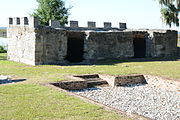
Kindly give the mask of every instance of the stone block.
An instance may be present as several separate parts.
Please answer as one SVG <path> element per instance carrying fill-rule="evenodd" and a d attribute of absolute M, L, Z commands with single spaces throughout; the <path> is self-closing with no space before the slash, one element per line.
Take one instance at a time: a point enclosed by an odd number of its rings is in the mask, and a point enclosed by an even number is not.
<path fill-rule="evenodd" d="M 96 28 L 96 22 L 90 22 L 89 20 L 88 24 L 88 28 Z"/>
<path fill-rule="evenodd" d="M 122 76 L 117 76 L 105 75 L 101 75 L 100 73 L 99 77 L 102 79 L 106 80 L 108 83 L 110 87 L 123 86 L 130 84 L 136 84 L 140 83 L 145 84 L 147 83 L 146 80 L 143 75 L 136 75 Z"/>
<path fill-rule="evenodd" d="M 78 90 L 87 88 L 87 82 L 85 81 L 63 81 L 59 83 L 59 87 L 63 89 L 74 90 Z"/>
<path fill-rule="evenodd" d="M 21 24 L 22 26 L 30 24 L 29 23 L 28 18 L 26 17 L 22 17 L 20 18 Z"/>
<path fill-rule="evenodd" d="M 9 19 L 9 25 L 12 25 L 13 23 L 13 18 L 9 18 L 8 21 Z"/>
<path fill-rule="evenodd" d="M 49 26 L 53 27 L 54 28 L 60 28 L 60 21 L 58 20 L 50 20 L 49 22 Z"/>
<path fill-rule="evenodd" d="M 18 16 L 16 19 L 16 25 L 20 25 L 20 18 Z"/>
<path fill-rule="evenodd" d="M 78 26 L 78 21 L 70 21 L 70 27 L 77 28 Z"/>
<path fill-rule="evenodd" d="M 20 18 L 18 17 L 14 17 L 13 20 L 13 25 L 20 25 Z"/>
<path fill-rule="evenodd" d="M 112 27 L 111 24 L 112 26 L 111 22 L 104 22 L 104 28 L 112 28 Z"/>
<path fill-rule="evenodd" d="M 124 86 L 130 84 L 139 84 L 137 83 L 146 84 L 147 83 L 143 75 L 132 75 L 128 76 L 117 76 L 114 81 L 114 85 L 117 86 Z"/>
<path fill-rule="evenodd" d="M 40 24 L 40 23 L 39 19 L 33 16 L 30 16 L 29 19 L 29 27 L 30 27 L 34 28 L 39 26 Z"/>
<path fill-rule="evenodd" d="M 122 29 L 126 29 L 127 27 L 126 28 L 126 23 L 119 23 L 119 28 Z"/>

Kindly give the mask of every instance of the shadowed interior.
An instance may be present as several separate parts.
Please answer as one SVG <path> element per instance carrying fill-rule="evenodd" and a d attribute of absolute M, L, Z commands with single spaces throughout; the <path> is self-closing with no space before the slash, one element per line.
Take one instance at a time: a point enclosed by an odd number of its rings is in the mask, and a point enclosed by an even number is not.
<path fill-rule="evenodd" d="M 133 42 L 134 48 L 134 57 L 137 58 L 145 58 L 146 56 L 146 42 L 144 38 L 134 38 Z"/>
<path fill-rule="evenodd" d="M 84 44 L 84 40 L 82 35 L 77 33 L 69 33 L 71 34 L 67 36 L 70 36 L 68 37 L 67 48 L 67 55 L 66 59 L 70 62 L 82 62 L 83 60 L 83 55 L 84 51 L 83 53 Z"/>

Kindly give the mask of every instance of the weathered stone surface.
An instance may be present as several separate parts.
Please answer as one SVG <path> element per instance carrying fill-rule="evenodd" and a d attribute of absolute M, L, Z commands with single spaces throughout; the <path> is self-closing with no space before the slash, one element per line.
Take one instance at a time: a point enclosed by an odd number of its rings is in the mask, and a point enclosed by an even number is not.
<path fill-rule="evenodd" d="M 126 29 L 127 28 L 126 23 L 119 23 L 119 28 Z"/>
<path fill-rule="evenodd" d="M 35 65 L 35 41 L 36 37 L 35 35 L 34 28 L 30 28 L 25 26 L 22 27 L 18 26 L 12 26 L 14 27 L 10 27 L 7 29 L 8 45 L 8 50 L 7 55 L 8 53 L 8 59 L 13 61 L 20 62 L 32 65 Z"/>
<path fill-rule="evenodd" d="M 75 28 L 79 27 L 78 26 L 78 21 L 70 21 L 70 27 Z"/>
<path fill-rule="evenodd" d="M 49 22 L 49 26 L 53 27 L 54 28 L 60 28 L 60 21 L 58 20 L 50 20 Z"/>
<path fill-rule="evenodd" d="M 84 59 L 88 60 L 92 60 L 109 59 L 115 59 L 128 57 L 132 57 L 134 56 L 133 47 L 133 42 L 132 33 L 130 32 L 86 32 L 87 37 L 86 38 L 84 42 Z"/>
<path fill-rule="evenodd" d="M 63 82 L 59 82 L 59 87 L 61 87 L 63 89 L 74 90 L 78 90 L 87 88 L 87 82 L 85 81 L 61 81 Z"/>
<path fill-rule="evenodd" d="M 41 64 L 56 64 L 63 63 L 64 60 L 66 56 L 67 52 L 67 40 L 66 31 L 62 30 L 48 29 L 40 28 L 35 31 L 36 33 L 35 56 L 35 63 L 36 65 Z"/>
<path fill-rule="evenodd" d="M 137 83 L 145 84 L 147 83 L 143 75 L 135 75 L 121 76 L 117 76 L 105 75 L 101 75 L 100 73 L 99 77 L 102 79 L 106 80 L 108 82 L 109 86 L 113 87 L 118 86 L 124 86 L 130 84 L 139 84 Z"/>
<path fill-rule="evenodd" d="M 140 83 L 145 84 L 147 83 L 143 75 L 132 75 L 128 76 L 119 76 L 115 77 L 114 84 L 116 86 L 122 86 L 130 84 L 136 84 Z"/>
<path fill-rule="evenodd" d="M 33 16 L 29 17 L 29 27 L 31 28 L 35 28 L 39 26 L 40 24 L 40 23 L 39 19 Z"/>
<path fill-rule="evenodd" d="M 26 17 L 21 17 L 20 19 L 20 23 L 22 26 L 30 24 L 29 23 L 28 18 Z"/>
<path fill-rule="evenodd" d="M 95 23 L 90 23 L 89 27 L 83 28 L 84 27 L 78 28 L 78 21 L 70 21 L 70 27 L 56 28 L 59 27 L 57 21 L 51 21 L 51 26 L 40 26 L 38 18 L 32 17 L 28 18 L 24 17 L 22 18 L 9 18 L 9 26 L 7 30 L 7 35 L 9 40 L 8 45 L 8 59 L 13 61 L 20 62 L 32 65 L 49 64 L 58 64 L 67 62 L 68 48 L 68 40 L 72 39 L 76 41 L 80 40 L 84 42 L 81 42 L 84 49 L 80 51 L 83 55 L 82 62 L 86 61 L 107 59 L 111 59 L 130 58 L 135 57 L 135 50 L 134 39 L 144 39 L 146 44 L 144 49 L 145 53 L 145 57 L 173 57 L 177 55 L 177 31 L 165 30 L 130 30 L 122 31 L 122 29 L 115 28 L 111 28 L 111 23 L 104 23 L 105 27 L 103 28 L 93 28 Z M 75 45 L 73 49 L 77 49 Z"/>
<path fill-rule="evenodd" d="M 111 28 L 111 22 L 104 22 L 104 28 Z"/>
<path fill-rule="evenodd" d="M 90 22 L 89 20 L 88 24 L 88 28 L 96 28 L 96 22 Z"/>
<path fill-rule="evenodd" d="M 13 18 L 9 18 L 8 21 L 9 21 L 9 25 L 12 25 L 13 23 Z"/>

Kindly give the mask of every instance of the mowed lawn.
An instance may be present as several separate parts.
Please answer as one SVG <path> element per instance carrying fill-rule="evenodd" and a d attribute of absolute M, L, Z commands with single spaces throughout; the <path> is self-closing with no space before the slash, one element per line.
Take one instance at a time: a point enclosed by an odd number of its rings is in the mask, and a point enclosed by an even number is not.
<path fill-rule="evenodd" d="M 156 61 L 144 62 L 116 61 L 108 61 L 99 63 L 96 65 L 81 65 L 67 66 L 49 65 L 31 66 L 14 62 L 8 61 L 6 59 L 6 54 L 0 54 L 0 75 L 8 75 L 15 79 L 26 79 L 26 81 L 13 84 L 0 85 L 0 120 L 55 120 L 65 119 L 68 120 L 119 120 L 127 120 L 127 118 L 117 114 L 112 111 L 108 111 L 99 106 L 85 102 L 76 97 L 67 95 L 66 93 L 60 92 L 52 88 L 46 87 L 41 84 L 65 80 L 64 75 L 73 74 L 91 74 L 96 73 L 117 75 L 140 74 L 147 74 L 158 75 L 171 78 L 180 79 L 180 61 Z"/>

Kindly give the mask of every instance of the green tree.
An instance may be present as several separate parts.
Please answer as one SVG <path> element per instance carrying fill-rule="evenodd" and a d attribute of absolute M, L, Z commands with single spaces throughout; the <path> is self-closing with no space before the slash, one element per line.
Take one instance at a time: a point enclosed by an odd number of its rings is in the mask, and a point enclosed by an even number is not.
<path fill-rule="evenodd" d="M 59 20 L 61 25 L 64 25 L 68 23 L 68 19 L 69 11 L 70 8 L 66 8 L 65 6 L 65 2 L 61 0 L 37 0 L 38 4 L 39 3 L 38 7 L 32 15 L 33 16 L 37 17 L 39 18 L 42 25 L 47 25 L 49 24 L 49 20 Z"/>
<path fill-rule="evenodd" d="M 180 0 L 159 0 L 159 2 L 162 6 L 161 10 L 162 18 L 163 22 L 170 26 L 171 28 L 172 24 L 173 24 L 177 26 L 179 26 L 179 20 L 178 16 L 179 18 L 180 6 Z"/>

